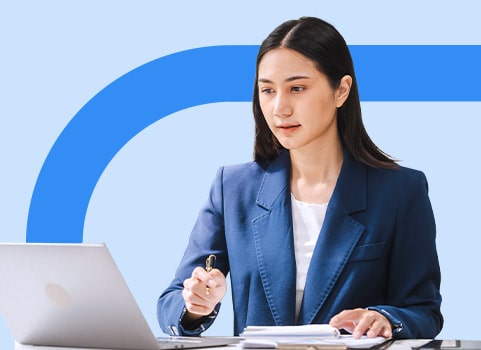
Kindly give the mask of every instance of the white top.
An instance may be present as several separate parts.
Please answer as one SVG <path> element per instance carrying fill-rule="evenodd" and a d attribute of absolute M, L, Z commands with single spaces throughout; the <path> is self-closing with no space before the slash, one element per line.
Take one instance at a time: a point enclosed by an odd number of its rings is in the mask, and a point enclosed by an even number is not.
<path fill-rule="evenodd" d="M 295 255 L 297 271 L 296 280 L 296 320 L 299 314 L 304 290 L 305 286 L 307 273 L 316 242 L 324 221 L 328 203 L 322 204 L 308 203 L 297 200 L 291 192 L 291 202 L 293 223 L 294 243 Z"/>

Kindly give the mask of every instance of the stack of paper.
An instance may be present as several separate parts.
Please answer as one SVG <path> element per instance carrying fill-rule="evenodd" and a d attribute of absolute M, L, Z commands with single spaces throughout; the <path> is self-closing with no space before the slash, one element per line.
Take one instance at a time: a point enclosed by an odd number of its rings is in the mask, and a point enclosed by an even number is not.
<path fill-rule="evenodd" d="M 243 348 L 254 349 L 329 349 L 342 350 L 351 348 L 366 349 L 384 343 L 387 339 L 380 337 L 373 338 L 363 337 L 356 339 L 347 335 L 341 335 L 339 330 L 326 324 L 312 324 L 310 325 L 288 326 L 252 326 L 246 327 L 241 335 L 244 339 L 238 345 Z"/>
<path fill-rule="evenodd" d="M 307 337 L 332 337 L 337 338 L 341 335 L 339 330 L 327 324 L 308 324 L 310 325 L 286 326 L 249 326 L 244 329 L 242 336 L 246 338 L 253 337 Z"/>

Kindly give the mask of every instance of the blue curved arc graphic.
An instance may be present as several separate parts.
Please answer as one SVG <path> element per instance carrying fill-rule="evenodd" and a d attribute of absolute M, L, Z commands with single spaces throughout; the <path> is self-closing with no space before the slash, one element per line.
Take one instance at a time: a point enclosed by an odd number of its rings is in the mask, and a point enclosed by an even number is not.
<path fill-rule="evenodd" d="M 39 174 L 30 205 L 27 230 L 27 242 L 82 242 L 84 221 L 89 201 L 96 184 L 102 173 L 112 158 L 127 142 L 144 129 L 156 121 L 175 112 L 194 106 L 211 103 L 234 101 L 251 101 L 252 87 L 255 72 L 253 68 L 246 66 L 244 62 L 254 62 L 258 47 L 254 46 L 224 46 L 189 50 L 163 57 L 142 66 L 121 77 L 105 88 L 87 103 L 74 117 L 55 142 Z M 225 88 L 225 80 L 234 82 Z"/>
<path fill-rule="evenodd" d="M 82 243 L 84 222 L 90 197 L 102 173 L 116 153 L 130 140 L 149 125 L 166 116 L 186 108 L 204 104 L 222 102 L 246 102 L 251 101 L 255 70 L 255 58 L 259 46 L 217 46 L 194 49 L 180 52 L 154 60 L 124 75 L 98 93 L 75 115 L 56 141 L 48 155 L 39 174 L 31 200 L 27 226 L 26 242 L 55 242 Z M 481 101 L 481 89 L 476 85 L 481 79 L 481 46 L 350 46 L 356 68 L 362 101 Z M 225 89 L 225 81 L 230 82 Z"/>

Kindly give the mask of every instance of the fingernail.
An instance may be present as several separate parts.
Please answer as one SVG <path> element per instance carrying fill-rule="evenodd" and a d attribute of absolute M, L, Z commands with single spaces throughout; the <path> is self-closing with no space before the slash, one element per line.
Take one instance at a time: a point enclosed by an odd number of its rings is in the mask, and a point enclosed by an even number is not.
<path fill-rule="evenodd" d="M 215 280 L 211 279 L 209 281 L 208 279 L 207 285 L 212 288 L 216 287 L 216 283 Z"/>

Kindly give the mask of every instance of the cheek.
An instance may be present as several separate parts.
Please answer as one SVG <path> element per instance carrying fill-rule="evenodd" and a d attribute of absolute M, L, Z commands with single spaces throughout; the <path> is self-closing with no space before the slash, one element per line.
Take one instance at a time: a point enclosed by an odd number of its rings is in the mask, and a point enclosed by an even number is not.
<path fill-rule="evenodd" d="M 326 118 L 330 118 L 332 115 L 336 114 L 337 108 L 334 98 L 326 97 L 326 98 L 319 102 L 318 102 L 316 110 L 318 115 L 322 115 Z"/>

